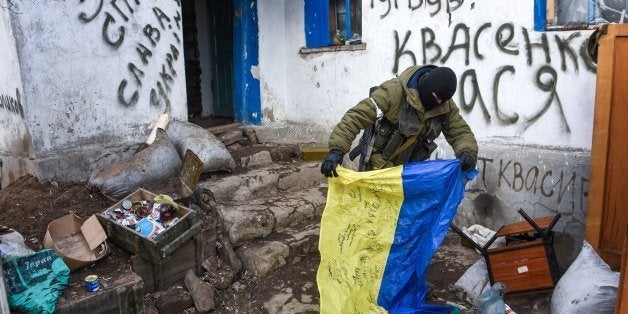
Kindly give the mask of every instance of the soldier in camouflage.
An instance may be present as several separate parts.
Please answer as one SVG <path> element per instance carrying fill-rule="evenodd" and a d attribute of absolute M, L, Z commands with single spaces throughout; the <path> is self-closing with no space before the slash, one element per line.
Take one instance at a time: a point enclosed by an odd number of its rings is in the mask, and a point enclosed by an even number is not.
<path fill-rule="evenodd" d="M 383 83 L 366 98 L 347 111 L 333 131 L 328 142 L 330 150 L 321 166 L 321 171 L 326 177 L 337 176 L 336 169 L 337 165 L 342 163 L 343 156 L 349 152 L 353 141 L 361 130 L 365 131 L 359 145 L 349 155 L 353 158 L 360 154 L 360 170 L 372 170 L 395 166 L 409 162 L 427 160 L 437 146 L 433 141 L 442 133 L 460 160 L 460 168 L 466 172 L 475 168 L 478 150 L 477 142 L 471 129 L 459 113 L 459 109 L 452 98 L 456 90 L 457 80 L 455 73 L 449 68 L 432 66 L 413 66 L 403 71 L 399 76 Z"/>

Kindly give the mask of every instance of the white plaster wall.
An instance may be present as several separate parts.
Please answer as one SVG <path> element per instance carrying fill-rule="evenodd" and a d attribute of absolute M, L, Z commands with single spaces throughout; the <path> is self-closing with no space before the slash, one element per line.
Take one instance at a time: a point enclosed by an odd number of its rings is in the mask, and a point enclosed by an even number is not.
<path fill-rule="evenodd" d="M 47 1 L 45 5 L 35 1 L 12 0 L 14 11 L 11 15 L 19 54 L 25 97 L 28 101 L 27 120 L 32 133 L 35 158 L 51 153 L 97 143 L 106 146 L 110 144 L 135 143 L 144 139 L 148 125 L 154 122 L 160 113 L 165 112 L 176 118 L 187 119 L 184 64 L 180 22 L 181 10 L 177 1 Z M 142 49 L 146 55 L 143 60 L 137 49 Z"/>
<path fill-rule="evenodd" d="M 0 155 L 6 155 L 27 156 L 30 150 L 30 137 L 26 125 L 26 108 L 18 58 L 9 13 L 9 5 L 7 0 L 0 0 L 0 114 Z M 0 170 L 3 168 L 0 162 Z M 0 180 L 3 176 L 0 173 Z"/>
<path fill-rule="evenodd" d="M 299 55 L 298 50 L 305 45 L 303 1 L 275 1 L 259 3 L 260 35 L 260 57 L 263 121 L 290 121 L 315 123 L 330 131 L 344 112 L 368 94 L 368 88 L 394 76 L 395 60 L 399 62 L 397 73 L 413 64 L 431 63 L 448 66 L 455 70 L 460 80 L 465 72 L 475 73 L 479 93 L 484 104 L 477 99 L 472 103 L 474 92 L 471 75 L 459 84 L 458 92 L 454 99 L 461 105 L 466 104 L 469 110 L 461 112 L 479 139 L 488 141 L 497 138 L 524 145 L 528 144 L 570 148 L 590 149 L 591 141 L 595 87 L 595 68 L 581 53 L 581 48 L 590 31 L 553 32 L 541 33 L 533 31 L 533 0 L 519 1 L 484 1 L 466 2 L 450 1 L 441 1 L 431 5 L 424 1 L 408 1 L 412 5 L 423 4 L 415 10 L 409 9 L 408 2 L 382 1 L 363 1 L 363 40 L 368 45 L 365 51 L 346 51 Z M 512 33 L 512 38 L 504 48 L 514 52 L 510 55 L 498 47 L 498 39 L 505 41 Z M 423 44 L 422 33 L 434 33 L 432 44 Z M 454 49 L 448 58 L 444 60 L 450 48 L 465 44 L 469 45 L 467 62 L 465 48 Z M 546 35 L 549 61 L 539 44 Z M 470 39 L 466 40 L 462 30 L 455 31 L 457 25 L 467 26 Z M 528 50 L 524 34 L 529 36 L 532 48 Z M 450 5 L 451 15 L 446 13 L 446 5 Z M 501 26 L 507 27 L 498 33 Z"/>
<path fill-rule="evenodd" d="M 262 121 L 267 122 L 287 120 L 291 112 L 297 109 L 287 105 L 290 101 L 286 85 L 294 86 L 288 82 L 288 72 L 292 67 L 292 57 L 288 57 L 288 53 L 295 54 L 294 50 L 290 50 L 295 44 L 288 42 L 299 36 L 299 30 L 303 30 L 303 2 L 297 1 L 270 0 L 258 3 L 259 35 L 259 46 L 260 84 L 262 108 Z M 299 3 L 301 7 L 299 13 Z"/>

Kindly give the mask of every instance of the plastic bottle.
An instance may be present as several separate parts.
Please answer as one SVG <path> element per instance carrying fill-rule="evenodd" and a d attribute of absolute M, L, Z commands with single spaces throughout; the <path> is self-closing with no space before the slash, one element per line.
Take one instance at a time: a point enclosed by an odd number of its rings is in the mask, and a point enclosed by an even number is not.
<path fill-rule="evenodd" d="M 496 282 L 494 285 L 482 293 L 478 297 L 476 300 L 476 305 L 478 308 L 480 314 L 505 314 L 505 304 L 503 299 L 503 295 L 507 292 L 507 288 L 504 284 L 500 282 Z"/>
<path fill-rule="evenodd" d="M 344 39 L 340 31 L 341 30 L 336 30 L 334 37 L 334 45 L 343 45 L 344 43 Z"/>

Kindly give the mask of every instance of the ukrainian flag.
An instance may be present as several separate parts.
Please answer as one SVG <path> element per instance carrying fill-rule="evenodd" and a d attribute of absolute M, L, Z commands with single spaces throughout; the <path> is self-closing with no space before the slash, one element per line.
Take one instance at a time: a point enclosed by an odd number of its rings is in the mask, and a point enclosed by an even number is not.
<path fill-rule="evenodd" d="M 317 275 L 321 313 L 445 313 L 458 310 L 454 307 L 432 305 L 424 303 L 427 290 L 425 276 L 430 259 L 442 242 L 463 196 L 466 182 L 474 178 L 478 170 L 465 173 L 460 170 L 458 159 L 428 161 L 368 172 L 355 172 L 338 166 L 338 177 L 329 179 L 329 187 L 326 206 L 322 218 L 319 245 L 321 260 Z"/>

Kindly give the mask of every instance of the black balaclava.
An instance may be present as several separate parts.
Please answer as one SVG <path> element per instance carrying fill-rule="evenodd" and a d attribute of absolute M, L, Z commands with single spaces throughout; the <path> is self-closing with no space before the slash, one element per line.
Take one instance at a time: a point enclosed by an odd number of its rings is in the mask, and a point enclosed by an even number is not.
<path fill-rule="evenodd" d="M 432 94 L 433 91 L 444 102 L 450 99 L 455 93 L 457 85 L 457 78 L 455 73 L 449 67 L 437 67 L 426 74 L 420 79 L 419 86 L 419 93 L 420 99 L 426 110 L 430 110 L 434 108 L 438 105 Z"/>

